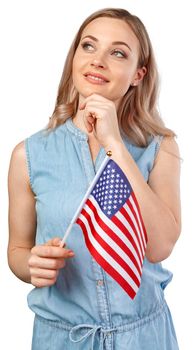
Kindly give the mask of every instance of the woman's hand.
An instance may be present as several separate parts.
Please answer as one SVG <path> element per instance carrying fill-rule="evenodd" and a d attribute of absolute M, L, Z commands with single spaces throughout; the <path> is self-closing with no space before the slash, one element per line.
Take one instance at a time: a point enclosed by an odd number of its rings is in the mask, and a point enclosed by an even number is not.
<path fill-rule="evenodd" d="M 60 247 L 61 240 L 58 238 L 53 238 L 43 245 L 38 245 L 34 246 L 31 250 L 31 255 L 28 261 L 28 264 L 31 277 L 31 282 L 34 286 L 39 287 L 51 286 L 51 285 L 55 284 L 59 271 L 59 270 L 65 266 L 65 259 L 70 258 L 74 256 L 74 251 Z"/>
<path fill-rule="evenodd" d="M 87 129 L 89 133 L 92 132 L 97 139 L 100 144 L 106 149 L 110 149 L 113 142 L 122 142 L 122 140 L 119 129 L 117 117 L 116 107 L 114 102 L 103 97 L 103 96 L 97 94 L 93 94 L 86 98 L 82 104 L 80 104 L 79 109 L 84 111 L 84 122 Z"/>

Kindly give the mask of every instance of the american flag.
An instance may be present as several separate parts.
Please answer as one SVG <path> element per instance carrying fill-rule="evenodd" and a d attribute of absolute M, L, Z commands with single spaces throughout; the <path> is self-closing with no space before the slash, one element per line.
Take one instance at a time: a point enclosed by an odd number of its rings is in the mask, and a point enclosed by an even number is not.
<path fill-rule="evenodd" d="M 147 236 L 137 200 L 130 184 L 120 167 L 111 158 L 109 160 L 84 204 L 76 222 L 82 229 L 87 247 L 94 258 L 97 262 L 112 278 L 114 278 L 133 300 L 140 286 L 142 272 L 142 268 L 147 241 Z"/>

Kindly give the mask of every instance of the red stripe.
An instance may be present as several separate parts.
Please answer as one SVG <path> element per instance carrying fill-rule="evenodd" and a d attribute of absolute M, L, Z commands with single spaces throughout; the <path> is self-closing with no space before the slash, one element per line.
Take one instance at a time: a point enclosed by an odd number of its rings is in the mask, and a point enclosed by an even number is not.
<path fill-rule="evenodd" d="M 142 259 L 140 255 L 139 250 L 132 236 L 129 231 L 126 227 L 115 214 L 115 216 L 112 217 L 111 220 L 121 231 L 129 240 L 133 246 L 140 261 L 142 266 Z M 123 215 L 128 222 L 130 220 L 130 216 L 129 219 L 124 214 L 125 208 L 124 210 L 120 210 L 120 211 Z M 141 249 L 141 246 L 140 247 Z"/>
<path fill-rule="evenodd" d="M 127 209 L 123 207 L 120 210 L 120 211 L 125 218 L 129 223 L 133 230 L 137 239 L 139 245 L 142 258 L 140 257 L 141 264 L 143 259 L 144 254 L 144 250 L 142 244 L 140 240 L 139 235 L 136 228 L 134 223 L 131 218 L 131 217 L 127 211 Z M 129 206 L 130 210 L 132 209 L 131 206 L 131 204 L 129 200 L 125 203 Z M 138 250 L 137 251 L 138 253 Z"/>
<path fill-rule="evenodd" d="M 127 203 L 133 214 L 139 231 L 140 232 L 136 234 L 140 234 L 143 247 L 143 252 L 145 249 L 145 247 L 144 242 L 142 237 L 143 233 L 142 231 L 141 233 L 141 230 L 137 216 L 132 204 L 131 203 L 129 199 L 127 202 Z"/>
<path fill-rule="evenodd" d="M 142 261 L 140 266 L 135 257 L 130 249 L 115 233 L 102 219 L 99 215 L 97 210 L 93 203 L 88 199 L 86 203 L 92 211 L 94 215 L 97 222 L 101 228 L 109 237 L 115 241 L 118 246 L 129 256 L 139 273 L 141 276 L 141 271 Z M 128 230 L 128 235 L 125 235 L 129 240 L 133 246 L 136 251 L 136 252 L 139 257 L 140 262 L 141 260 L 141 259 L 139 255 L 137 247 L 133 239 Z M 121 229 L 115 222 L 115 225 L 119 227 L 121 231 L 125 234 L 124 229 L 123 231 L 121 226 Z M 113 221 L 112 219 L 111 217 L 111 221 Z"/>
<path fill-rule="evenodd" d="M 139 204 L 135 195 L 133 191 L 132 196 L 134 201 L 137 208 L 141 223 L 142 224 L 143 232 L 146 244 L 147 244 L 148 239 L 147 234 L 147 233 L 144 223 L 141 213 L 141 211 L 139 205 Z"/>
<path fill-rule="evenodd" d="M 80 218 L 78 218 L 77 222 L 81 227 L 84 234 L 86 244 L 91 254 L 95 259 L 100 266 L 115 280 L 118 282 L 118 283 L 126 292 L 133 300 L 136 294 L 136 293 L 127 281 L 110 265 L 98 252 L 93 246 L 90 241 L 88 236 L 86 228 L 84 224 Z"/>
<path fill-rule="evenodd" d="M 107 242 L 105 242 L 98 232 L 96 230 L 92 222 L 90 215 L 86 212 L 84 208 L 83 209 L 81 213 L 87 220 L 90 227 L 91 232 L 93 236 L 100 245 L 108 254 L 112 256 L 115 261 L 124 269 L 133 280 L 139 288 L 140 282 L 138 278 L 135 274 L 132 269 L 121 257 L 113 248 L 109 246 Z M 100 223 L 101 220 L 100 216 L 97 214 Z M 107 233 L 109 228 L 107 226 Z M 96 221 L 98 221 L 96 217 L 95 216 Z M 105 232 L 106 232 L 106 230 L 102 230 Z"/>

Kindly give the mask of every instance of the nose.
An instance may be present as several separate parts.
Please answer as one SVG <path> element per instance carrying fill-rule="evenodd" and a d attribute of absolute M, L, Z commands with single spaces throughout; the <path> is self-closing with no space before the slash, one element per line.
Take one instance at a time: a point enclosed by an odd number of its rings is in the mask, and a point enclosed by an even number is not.
<path fill-rule="evenodd" d="M 98 59 L 94 59 L 91 63 L 91 66 L 98 68 L 105 68 L 104 63 L 103 63 L 99 60 Z"/>
<path fill-rule="evenodd" d="M 106 67 L 106 65 L 104 59 L 104 52 L 103 54 L 101 53 L 99 54 L 98 52 L 97 55 L 96 53 L 92 59 L 91 64 L 92 68 L 93 67 L 105 69 Z"/>

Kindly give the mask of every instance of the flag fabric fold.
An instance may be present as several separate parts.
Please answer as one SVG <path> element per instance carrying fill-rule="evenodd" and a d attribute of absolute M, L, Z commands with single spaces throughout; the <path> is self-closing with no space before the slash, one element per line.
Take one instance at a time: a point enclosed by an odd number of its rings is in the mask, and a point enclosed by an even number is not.
<path fill-rule="evenodd" d="M 80 225 L 84 235 L 86 245 L 93 257 L 97 262 L 126 292 L 133 300 L 140 286 L 141 281 L 142 269 L 147 241 L 147 235 L 137 200 L 130 184 L 127 178 L 119 166 L 111 159 L 109 159 L 82 208 L 75 222 Z"/>

